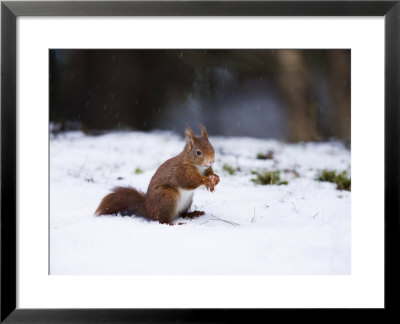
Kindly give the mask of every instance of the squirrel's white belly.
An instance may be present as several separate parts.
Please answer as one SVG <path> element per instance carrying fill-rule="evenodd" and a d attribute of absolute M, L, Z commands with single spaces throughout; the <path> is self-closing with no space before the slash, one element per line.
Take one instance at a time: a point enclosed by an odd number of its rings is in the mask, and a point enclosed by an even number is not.
<path fill-rule="evenodd" d="M 194 190 L 187 190 L 179 188 L 178 190 L 180 196 L 177 201 L 177 212 L 178 214 L 186 210 L 190 207 L 192 200 L 194 192 Z"/>
<path fill-rule="evenodd" d="M 206 166 L 197 166 L 198 172 L 202 175 L 204 175 L 205 171 L 209 168 Z"/>

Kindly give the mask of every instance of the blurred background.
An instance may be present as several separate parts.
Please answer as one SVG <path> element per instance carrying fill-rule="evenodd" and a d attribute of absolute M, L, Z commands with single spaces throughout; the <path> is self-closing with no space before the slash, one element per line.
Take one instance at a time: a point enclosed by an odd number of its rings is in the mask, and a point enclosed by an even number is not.
<path fill-rule="evenodd" d="M 273 138 L 289 142 L 339 140 L 350 143 L 350 79 L 351 50 L 128 50 L 74 50 L 58 49 L 50 51 L 50 113 L 51 131 L 55 133 L 78 129 L 90 134 L 98 134 L 113 130 L 129 129 L 146 131 L 164 129 L 182 133 L 187 123 L 198 132 L 197 123 L 204 123 L 210 135 L 239 136 L 249 136 L 261 138 Z"/>

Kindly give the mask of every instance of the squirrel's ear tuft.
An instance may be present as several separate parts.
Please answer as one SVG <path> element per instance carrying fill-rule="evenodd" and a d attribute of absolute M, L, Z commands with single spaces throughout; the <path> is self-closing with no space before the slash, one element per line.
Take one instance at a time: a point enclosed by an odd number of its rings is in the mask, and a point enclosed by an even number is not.
<path fill-rule="evenodd" d="M 201 136 L 206 139 L 208 139 L 208 134 L 204 125 L 200 124 L 199 125 L 199 126 L 201 130 Z"/>
<path fill-rule="evenodd" d="M 194 144 L 195 135 L 194 134 L 192 129 L 188 126 L 187 127 L 185 133 L 187 145 L 188 146 L 188 150 L 189 152 L 192 148 Z"/>

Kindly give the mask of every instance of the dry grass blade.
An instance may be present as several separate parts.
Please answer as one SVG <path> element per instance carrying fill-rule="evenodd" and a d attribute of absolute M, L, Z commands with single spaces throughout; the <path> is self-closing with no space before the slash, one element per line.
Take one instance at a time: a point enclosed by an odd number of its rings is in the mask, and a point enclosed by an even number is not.
<path fill-rule="evenodd" d="M 214 215 L 210 215 L 215 218 L 210 219 L 212 220 L 218 220 L 229 224 L 235 226 L 239 226 L 240 224 L 230 221 L 222 219 Z"/>
<path fill-rule="evenodd" d="M 255 207 L 254 210 L 254 215 L 251 221 L 251 223 L 254 223 L 255 221 L 256 216 L 255 213 Z"/>

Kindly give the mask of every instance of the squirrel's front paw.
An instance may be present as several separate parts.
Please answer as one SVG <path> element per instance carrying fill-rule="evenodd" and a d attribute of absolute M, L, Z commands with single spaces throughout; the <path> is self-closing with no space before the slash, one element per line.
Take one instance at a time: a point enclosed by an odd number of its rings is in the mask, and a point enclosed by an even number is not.
<path fill-rule="evenodd" d="M 217 174 L 213 174 L 209 176 L 210 181 L 212 182 L 213 186 L 216 186 L 220 181 L 220 179 L 218 175 Z"/>
<path fill-rule="evenodd" d="M 207 189 L 208 190 L 212 192 L 214 191 L 214 186 L 213 181 L 209 178 L 211 177 L 207 177 L 206 180 L 205 185 Z"/>

